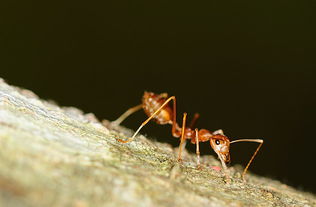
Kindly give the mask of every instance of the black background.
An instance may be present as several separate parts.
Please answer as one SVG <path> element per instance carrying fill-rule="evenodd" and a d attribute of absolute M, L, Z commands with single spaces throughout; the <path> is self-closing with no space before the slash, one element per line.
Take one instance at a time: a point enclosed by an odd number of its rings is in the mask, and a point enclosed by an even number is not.
<path fill-rule="evenodd" d="M 1 5 L 0 20 L 0 76 L 9 83 L 30 89 L 43 98 L 55 100 L 62 105 L 76 106 L 87 112 L 93 112 L 98 117 L 113 120 L 130 107 L 139 104 L 143 91 L 166 92 L 177 97 L 178 104 L 178 119 L 185 110 L 191 117 L 195 111 L 201 114 L 198 127 L 214 130 L 221 128 L 231 139 L 244 138 L 263 138 L 265 142 L 250 170 L 257 174 L 272 177 L 304 190 L 316 192 L 315 174 L 315 105 L 315 52 L 316 46 L 315 35 L 315 4 L 311 1 L 208 1 L 203 2 L 149 1 L 117 1 L 91 2 L 89 1 L 67 1 L 63 2 L 33 1 L 11 1 Z M 142 132 L 162 142 L 167 142 L 177 147 L 178 140 L 172 137 L 169 126 L 160 126 L 150 123 Z M 250 143 L 232 145 L 232 164 L 246 164 L 257 145 Z M 145 118 L 144 114 L 139 112 L 124 122 L 125 126 L 136 129 Z M 202 143 L 202 154 L 214 154 L 208 143 Z M 194 145 L 189 145 L 189 149 L 194 153 Z"/>

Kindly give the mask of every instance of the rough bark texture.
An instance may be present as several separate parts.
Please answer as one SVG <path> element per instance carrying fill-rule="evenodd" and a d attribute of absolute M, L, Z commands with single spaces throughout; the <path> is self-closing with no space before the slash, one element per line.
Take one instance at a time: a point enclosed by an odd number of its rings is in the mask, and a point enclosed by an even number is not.
<path fill-rule="evenodd" d="M 192 206 L 316 206 L 316 200 L 314 195 L 296 190 L 277 181 L 249 174 L 247 183 L 242 182 L 240 178 L 241 167 L 230 167 L 231 183 L 224 183 L 223 173 L 214 170 L 209 166 L 220 166 L 219 162 L 211 156 L 202 156 L 203 169 L 199 170 L 195 167 L 195 155 L 184 153 L 184 162 L 180 164 L 175 160 L 176 150 L 166 144 L 154 141 L 143 136 L 138 136 L 136 140 L 127 144 L 118 143 L 116 139 L 130 136 L 133 131 L 117 126 L 111 126 L 110 122 L 105 122 L 106 128 L 91 114 L 83 114 L 79 109 L 61 107 L 39 99 L 36 95 L 29 91 L 10 86 L 0 79 L 0 206 L 74 206 L 78 207 L 95 206 Z"/>

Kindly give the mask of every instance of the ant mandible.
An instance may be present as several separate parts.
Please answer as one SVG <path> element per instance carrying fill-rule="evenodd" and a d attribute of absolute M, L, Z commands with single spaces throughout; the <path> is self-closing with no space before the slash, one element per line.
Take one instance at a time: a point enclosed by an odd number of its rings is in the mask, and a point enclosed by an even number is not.
<path fill-rule="evenodd" d="M 168 97 L 167 93 L 157 94 L 150 92 L 145 91 L 142 100 L 142 104 L 136 106 L 129 109 L 116 120 L 111 123 L 118 125 L 123 121 L 130 115 L 135 112 L 143 108 L 148 117 L 139 127 L 133 135 L 132 137 L 126 140 L 118 139 L 119 142 L 126 143 L 132 141 L 142 128 L 152 119 L 158 124 L 163 125 L 168 124 L 172 124 L 172 135 L 177 138 L 181 136 L 179 148 L 178 161 L 181 161 L 181 157 L 182 149 L 186 139 L 191 139 L 191 143 L 196 145 L 197 165 L 199 169 L 200 165 L 200 159 L 199 142 L 203 142 L 210 141 L 210 145 L 217 155 L 220 160 L 226 176 L 227 178 L 229 176 L 226 174 L 227 168 L 226 163 L 230 163 L 230 144 L 238 142 L 254 142 L 259 143 L 259 145 L 246 166 L 242 174 L 243 179 L 249 167 L 257 153 L 261 147 L 263 143 L 263 139 L 241 139 L 230 141 L 228 137 L 224 135 L 223 130 L 217 130 L 213 132 L 203 129 L 198 130 L 197 128 L 193 129 L 197 119 L 199 118 L 199 114 L 195 113 L 194 117 L 188 127 L 186 125 L 186 121 L 187 113 L 184 113 L 183 116 L 182 127 L 179 127 L 176 121 L 176 100 L 175 96 Z M 173 107 L 169 106 L 169 101 L 173 101 Z"/>

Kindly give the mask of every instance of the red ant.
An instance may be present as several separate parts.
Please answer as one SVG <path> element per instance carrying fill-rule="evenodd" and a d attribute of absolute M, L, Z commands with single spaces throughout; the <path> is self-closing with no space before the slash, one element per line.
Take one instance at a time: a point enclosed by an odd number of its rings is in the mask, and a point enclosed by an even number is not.
<path fill-rule="evenodd" d="M 181 161 L 181 157 L 182 149 L 186 139 L 191 139 L 191 143 L 196 145 L 197 162 L 197 166 L 200 167 L 200 159 L 199 142 L 204 142 L 209 141 L 212 148 L 216 153 L 221 162 L 223 168 L 227 177 L 228 177 L 226 173 L 227 169 L 226 163 L 230 163 L 230 151 L 229 153 L 230 144 L 238 142 L 255 142 L 260 143 L 256 150 L 249 161 L 242 174 L 243 179 L 250 165 L 263 143 L 263 139 L 241 139 L 230 141 L 228 137 L 224 135 L 223 130 L 217 130 L 213 132 L 203 129 L 198 130 L 197 128 L 193 129 L 197 119 L 199 118 L 199 114 L 195 114 L 193 119 L 187 128 L 186 125 L 186 121 L 187 113 L 184 113 L 183 116 L 182 127 L 179 127 L 176 121 L 176 100 L 175 96 L 168 97 L 167 93 L 157 94 L 150 92 L 144 92 L 142 100 L 142 104 L 136 106 L 129 109 L 116 120 L 113 123 L 118 125 L 130 115 L 135 112 L 143 108 L 143 109 L 149 118 L 144 121 L 137 130 L 132 137 L 125 140 L 119 139 L 118 141 L 125 143 L 132 141 L 142 128 L 152 119 L 158 124 L 163 125 L 168 124 L 172 124 L 172 135 L 175 137 L 181 137 L 179 148 L 178 161 Z M 169 103 L 173 99 L 173 107 L 170 106 Z"/>

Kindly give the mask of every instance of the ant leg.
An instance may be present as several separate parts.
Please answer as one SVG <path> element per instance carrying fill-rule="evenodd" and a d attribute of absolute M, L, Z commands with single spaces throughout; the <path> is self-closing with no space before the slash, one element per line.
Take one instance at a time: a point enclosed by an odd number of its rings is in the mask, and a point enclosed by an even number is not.
<path fill-rule="evenodd" d="M 142 128 L 143 127 L 158 113 L 172 100 L 174 100 L 174 106 L 175 104 L 175 97 L 173 96 L 169 98 L 154 112 L 154 113 L 141 124 L 132 137 L 127 139 L 127 140 L 118 139 L 118 141 L 123 143 L 127 143 L 133 140 Z M 173 128 L 175 127 L 175 123 L 173 123 Z M 175 116 L 173 119 L 175 120 Z"/>
<path fill-rule="evenodd" d="M 186 119 L 187 113 L 184 113 L 183 116 L 182 128 L 181 133 L 181 138 L 179 148 L 178 162 L 179 161 L 183 160 L 181 158 L 182 150 L 182 146 L 185 140 L 185 129 Z"/>
<path fill-rule="evenodd" d="M 218 157 L 220 159 L 224 174 L 225 174 L 225 182 L 230 183 L 230 178 L 228 170 L 225 162 L 221 156 L 219 154 Z"/>
<path fill-rule="evenodd" d="M 195 134 L 196 148 L 197 162 L 197 168 L 200 168 L 200 158 L 199 143 L 198 130 L 196 127 L 195 131 L 196 135 Z"/>
<path fill-rule="evenodd" d="M 174 137 L 178 137 L 182 134 L 178 134 L 182 131 L 179 130 L 181 130 L 176 121 L 176 100 L 175 96 L 172 96 L 171 98 L 170 96 L 170 100 L 172 98 L 173 100 L 173 113 L 172 128 L 172 134 Z"/>
<path fill-rule="evenodd" d="M 119 125 L 129 116 L 133 113 L 141 109 L 142 108 L 142 104 L 135 106 L 131 108 L 130 108 L 120 116 L 120 117 L 113 121 L 112 122 L 111 124 L 115 125 Z"/>
<path fill-rule="evenodd" d="M 245 179 L 244 177 L 248 169 L 254 158 L 263 144 L 263 140 L 261 139 L 238 139 L 240 140 L 235 140 L 230 142 L 230 143 L 243 142 L 255 142 L 260 143 L 256 150 L 249 161 L 242 174 L 242 177 L 244 181 Z"/>
<path fill-rule="evenodd" d="M 190 129 L 194 128 L 195 125 L 197 120 L 200 116 L 199 113 L 195 113 L 193 118 L 190 124 L 189 123 L 189 128 L 192 128 Z"/>

